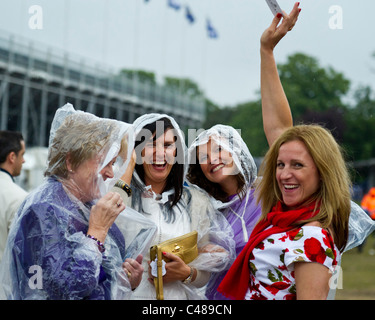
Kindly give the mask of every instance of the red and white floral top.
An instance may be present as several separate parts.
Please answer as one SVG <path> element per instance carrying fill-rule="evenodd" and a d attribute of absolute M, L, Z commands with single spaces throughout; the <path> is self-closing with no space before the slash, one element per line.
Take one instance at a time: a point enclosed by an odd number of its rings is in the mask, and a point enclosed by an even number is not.
<path fill-rule="evenodd" d="M 294 262 L 316 262 L 322 264 L 328 268 L 333 272 L 336 265 L 341 256 L 339 251 L 335 245 L 331 236 L 326 230 L 315 226 L 305 226 L 286 232 L 272 235 L 264 240 L 255 248 L 250 256 L 250 275 L 249 288 L 244 299 L 251 300 L 291 300 L 296 299 L 296 293 L 294 273 Z"/>

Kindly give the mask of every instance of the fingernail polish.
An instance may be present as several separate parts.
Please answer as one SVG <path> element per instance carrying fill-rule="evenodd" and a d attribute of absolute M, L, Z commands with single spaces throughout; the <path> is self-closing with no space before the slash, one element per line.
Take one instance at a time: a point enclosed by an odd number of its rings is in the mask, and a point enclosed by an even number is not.
<path fill-rule="evenodd" d="M 165 254 L 166 256 L 166 252 L 162 252 L 164 256 Z"/>

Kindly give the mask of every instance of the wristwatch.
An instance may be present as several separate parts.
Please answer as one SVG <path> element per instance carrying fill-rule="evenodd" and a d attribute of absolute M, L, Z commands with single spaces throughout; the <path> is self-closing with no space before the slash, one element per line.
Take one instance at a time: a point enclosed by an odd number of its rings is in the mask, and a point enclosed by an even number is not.
<path fill-rule="evenodd" d="M 188 277 L 184 280 L 182 282 L 185 284 L 190 284 L 192 281 L 193 276 L 194 272 L 194 268 L 190 267 L 190 273 Z"/>
<path fill-rule="evenodd" d="M 115 186 L 122 189 L 126 192 L 129 197 L 131 196 L 132 192 L 132 191 L 130 186 L 120 179 L 115 183 Z"/>

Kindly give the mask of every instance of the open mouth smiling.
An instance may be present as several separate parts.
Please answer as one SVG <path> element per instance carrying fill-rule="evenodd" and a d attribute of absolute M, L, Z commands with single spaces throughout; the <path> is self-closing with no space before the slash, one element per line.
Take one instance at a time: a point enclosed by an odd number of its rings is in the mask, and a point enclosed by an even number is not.
<path fill-rule="evenodd" d="M 289 190 L 293 190 L 298 188 L 300 186 L 295 184 L 291 185 L 285 185 L 284 183 L 283 187 L 284 185 L 284 189 Z"/>
<path fill-rule="evenodd" d="M 152 166 L 156 168 L 157 169 L 164 169 L 166 166 L 167 165 L 167 161 L 154 161 L 152 164 Z"/>
<path fill-rule="evenodd" d="M 224 164 L 219 164 L 214 167 L 213 168 L 211 171 L 211 173 L 215 173 L 216 172 L 225 166 Z"/>

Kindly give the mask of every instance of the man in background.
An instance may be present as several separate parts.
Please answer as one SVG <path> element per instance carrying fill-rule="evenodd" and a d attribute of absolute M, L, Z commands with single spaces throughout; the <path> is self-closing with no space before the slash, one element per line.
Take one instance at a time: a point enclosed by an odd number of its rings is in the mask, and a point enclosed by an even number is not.
<path fill-rule="evenodd" d="M 25 144 L 22 134 L 20 132 L 4 131 L 0 131 L 0 262 L 5 248 L 9 230 L 11 223 L 16 212 L 28 193 L 20 187 L 14 182 L 14 177 L 19 176 L 24 162 Z"/>

